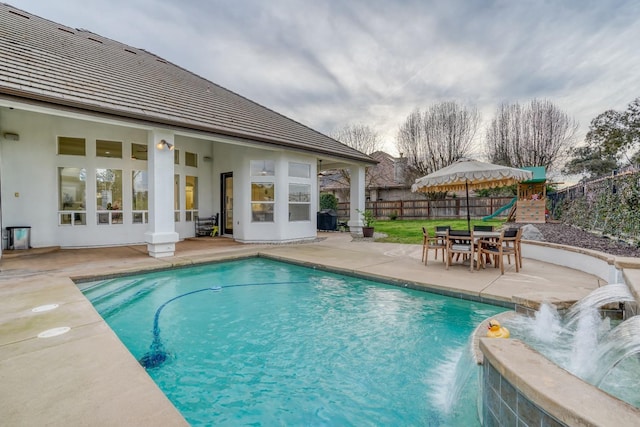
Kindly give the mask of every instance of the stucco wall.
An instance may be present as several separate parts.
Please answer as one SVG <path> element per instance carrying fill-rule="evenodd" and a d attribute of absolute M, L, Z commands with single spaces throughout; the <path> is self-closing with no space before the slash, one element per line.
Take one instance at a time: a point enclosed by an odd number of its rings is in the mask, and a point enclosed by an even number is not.
<path fill-rule="evenodd" d="M 216 147 L 214 159 L 215 169 L 221 172 L 228 172 L 233 171 L 234 201 L 233 205 L 234 217 L 233 225 L 234 229 L 233 238 L 242 242 L 283 242 L 297 240 L 313 239 L 316 235 L 316 213 L 318 208 L 317 191 L 317 180 L 316 161 L 314 157 L 298 153 L 265 150 L 249 147 L 238 147 L 221 145 Z M 250 163 L 252 161 L 272 160 L 275 164 L 275 176 L 264 178 L 264 182 L 273 182 L 275 186 L 275 209 L 273 222 L 257 222 L 253 221 L 250 207 L 251 203 L 251 188 Z M 288 175 L 289 162 L 305 163 L 310 165 L 311 177 L 307 180 L 297 181 L 303 183 L 308 182 L 311 186 L 311 194 L 310 217 L 309 221 L 298 221 L 292 222 L 288 220 L 289 203 L 288 196 L 288 186 L 290 182 L 295 182 Z M 256 182 L 262 179 L 253 177 Z"/>
<path fill-rule="evenodd" d="M 148 169 L 147 161 L 131 159 L 131 143 L 147 145 L 147 129 L 110 123 L 77 119 L 15 109 L 4 109 L 0 119 L 0 131 L 20 134 L 19 142 L 0 139 L 2 210 L 2 226 L 31 226 L 31 247 L 61 246 L 70 247 L 133 244 L 144 243 L 148 224 L 133 224 L 131 216 L 132 203 L 131 170 Z M 179 165 L 174 165 L 174 174 L 180 174 L 180 221 L 175 223 L 175 230 L 182 239 L 194 236 L 194 222 L 185 220 L 185 176 L 198 176 L 198 208 L 200 217 L 222 213 L 220 174 L 224 172 L 234 172 L 233 238 L 246 242 L 276 242 L 311 239 L 316 236 L 317 188 L 316 157 L 302 153 L 281 150 L 265 150 L 235 141 L 201 139 L 177 134 L 174 141 L 180 157 Z M 86 225 L 59 225 L 58 210 L 58 167 L 71 167 L 86 168 Z M 249 170 L 250 160 L 273 160 L 277 166 L 274 178 L 276 209 L 273 222 L 258 223 L 251 220 L 250 198 L 251 180 Z M 96 195 L 95 172 L 97 168 L 122 169 L 124 224 L 98 225 L 96 219 Z M 288 221 L 288 186 L 291 179 L 288 175 L 289 161 L 310 164 L 311 201 L 309 221 Z M 86 138 L 86 156 L 57 155 L 57 136 Z M 96 139 L 122 141 L 122 159 L 96 157 Z M 185 166 L 184 154 L 187 150 L 198 155 L 198 168 Z M 156 148 L 150 144 L 149 151 Z"/>
<path fill-rule="evenodd" d="M 620 283 L 623 279 L 620 271 L 614 264 L 615 257 L 599 252 L 545 242 L 531 241 L 523 241 L 522 248 L 523 257 L 534 259 L 553 264 L 561 265 L 592 274 L 610 283 Z"/>
<path fill-rule="evenodd" d="M 95 202 L 91 203 L 95 197 L 95 168 L 123 169 L 123 189 L 126 195 L 130 187 L 132 169 L 146 168 L 145 164 L 130 159 L 130 151 L 123 151 L 123 159 L 97 158 L 95 154 L 95 139 L 118 140 L 123 142 L 123 150 L 133 142 L 146 144 L 146 132 L 136 129 L 50 116 L 17 110 L 9 110 L 1 119 L 0 128 L 11 130 L 21 136 L 19 141 L 2 141 L 2 190 L 3 202 L 2 211 L 4 226 L 31 226 L 31 243 L 33 247 L 52 246 L 82 246 L 97 242 L 104 244 L 131 243 L 142 242 L 145 225 L 97 226 L 95 219 Z M 81 167 L 87 169 L 87 225 L 74 227 L 58 225 L 58 167 Z M 82 137 L 87 139 L 87 156 L 57 156 L 56 136 Z M 131 201 L 125 197 L 124 203 Z"/>

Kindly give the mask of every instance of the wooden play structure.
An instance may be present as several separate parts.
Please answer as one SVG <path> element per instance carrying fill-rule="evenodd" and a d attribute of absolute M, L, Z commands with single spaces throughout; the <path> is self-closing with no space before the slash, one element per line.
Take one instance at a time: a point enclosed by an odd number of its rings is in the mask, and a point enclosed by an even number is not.
<path fill-rule="evenodd" d="M 518 198 L 514 209 L 509 216 L 512 221 L 515 212 L 515 221 L 519 223 L 546 223 L 546 173 L 544 167 L 525 167 L 521 169 L 531 170 L 533 173 L 533 179 L 525 181 L 518 184 Z"/>

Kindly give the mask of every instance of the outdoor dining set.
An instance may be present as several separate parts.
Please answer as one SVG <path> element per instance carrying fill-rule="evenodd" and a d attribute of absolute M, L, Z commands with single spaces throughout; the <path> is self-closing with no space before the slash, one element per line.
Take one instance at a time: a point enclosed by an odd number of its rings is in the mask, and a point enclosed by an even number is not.
<path fill-rule="evenodd" d="M 464 191 L 466 202 L 467 230 L 453 230 L 449 227 L 437 227 L 432 237 L 423 226 L 423 246 L 422 259 L 426 266 L 429 250 L 434 250 L 437 259 L 438 252 L 440 252 L 448 270 L 454 259 L 469 262 L 470 272 L 475 266 L 479 269 L 491 264 L 500 268 L 503 275 L 505 258 L 511 264 L 511 257 L 514 258 L 516 273 L 522 268 L 521 244 L 521 228 L 508 228 L 497 232 L 490 226 L 477 225 L 471 228 L 471 213 L 469 207 L 469 191 L 503 187 L 513 185 L 533 178 L 533 171 L 493 164 L 467 158 L 461 158 L 453 163 L 416 180 L 412 187 L 412 192 L 441 193 Z"/>
<path fill-rule="evenodd" d="M 434 251 L 436 261 L 440 252 L 447 271 L 454 261 L 458 261 L 469 262 L 469 269 L 473 272 L 474 266 L 478 269 L 483 268 L 488 264 L 492 264 L 504 274 L 505 260 L 510 264 L 513 256 L 516 272 L 522 267 L 521 244 L 522 229 L 518 228 L 509 228 L 498 231 L 491 226 L 476 225 L 471 230 L 453 230 L 448 226 L 437 226 L 432 236 L 423 226 L 423 239 L 422 262 L 427 265 L 428 254 L 430 250 Z"/>

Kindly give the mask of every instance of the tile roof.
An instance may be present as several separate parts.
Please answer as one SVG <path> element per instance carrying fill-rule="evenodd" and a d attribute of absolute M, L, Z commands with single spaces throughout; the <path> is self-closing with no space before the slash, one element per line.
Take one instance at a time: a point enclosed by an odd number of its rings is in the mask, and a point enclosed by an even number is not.
<path fill-rule="evenodd" d="M 224 88 L 142 49 L 135 48 L 81 29 L 73 29 L 36 16 L 0 2 L 0 96 L 14 97 L 169 126 L 241 138 L 273 145 L 305 150 L 368 163 L 376 163 L 370 157 L 293 120 Z"/>

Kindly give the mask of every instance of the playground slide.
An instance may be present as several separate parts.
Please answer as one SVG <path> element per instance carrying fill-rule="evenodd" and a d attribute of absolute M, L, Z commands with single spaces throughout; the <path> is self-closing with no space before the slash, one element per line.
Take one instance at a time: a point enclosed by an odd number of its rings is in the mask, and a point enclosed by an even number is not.
<path fill-rule="evenodd" d="M 503 206 L 496 210 L 493 214 L 486 216 L 481 219 L 484 221 L 486 221 L 495 217 L 506 210 L 511 208 L 516 202 L 518 197 L 514 197 L 509 203 Z"/>

